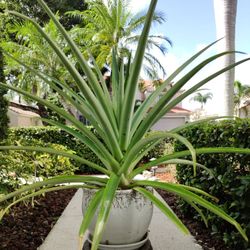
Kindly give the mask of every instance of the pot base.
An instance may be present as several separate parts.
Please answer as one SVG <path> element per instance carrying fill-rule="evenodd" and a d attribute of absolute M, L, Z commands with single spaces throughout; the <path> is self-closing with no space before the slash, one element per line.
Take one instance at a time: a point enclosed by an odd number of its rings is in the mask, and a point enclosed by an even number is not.
<path fill-rule="evenodd" d="M 98 250 L 137 250 L 141 249 L 146 250 L 150 250 L 152 249 L 151 244 L 149 240 L 148 233 L 147 233 L 144 238 L 140 241 L 135 243 L 126 244 L 118 245 L 111 245 L 99 244 Z M 85 243 L 83 249 L 84 250 L 89 250 L 92 242 L 90 238 L 88 237 L 87 241 L 86 241 L 88 244 Z M 88 247 L 87 245 L 89 245 L 89 249 Z"/>

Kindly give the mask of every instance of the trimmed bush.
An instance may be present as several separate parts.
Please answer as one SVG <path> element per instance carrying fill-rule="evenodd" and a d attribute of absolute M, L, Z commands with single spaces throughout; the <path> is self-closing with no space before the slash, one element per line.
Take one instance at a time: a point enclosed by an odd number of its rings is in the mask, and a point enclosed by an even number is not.
<path fill-rule="evenodd" d="M 26 141 L 27 144 L 33 140 L 39 140 L 45 143 L 59 144 L 64 146 L 73 151 L 78 155 L 88 160 L 91 160 L 96 163 L 100 165 L 101 163 L 92 151 L 86 146 L 71 135 L 62 130 L 52 126 L 47 126 L 45 127 L 39 127 L 17 128 L 11 128 L 9 131 L 9 140 L 12 142 L 21 140 Z M 87 166 L 78 162 L 72 161 L 72 162 L 77 168 L 80 172 L 91 173 L 97 173 L 97 171 Z"/>
<path fill-rule="evenodd" d="M 21 184 L 25 184 L 25 182 L 34 180 L 34 177 L 40 177 L 45 178 L 54 176 L 59 175 L 68 175 L 72 174 L 76 171 L 76 167 L 72 164 L 68 158 L 62 156 L 52 155 L 43 152 L 39 152 L 17 151 L 9 150 L 11 151 L 0 151 L 0 193 L 7 193 L 16 189 L 20 187 Z M 58 150 L 62 150 L 73 153 L 69 150 L 64 146 L 58 144 L 46 143 L 36 140 L 30 140 L 28 144 L 25 140 L 20 140 L 15 144 L 20 145 L 32 145 L 49 147 Z"/>
<path fill-rule="evenodd" d="M 26 180 L 34 176 L 41 177 L 48 177 L 62 174 L 85 173 L 89 174 L 98 173 L 97 171 L 89 167 L 78 162 L 72 161 L 65 157 L 47 154 L 48 153 L 21 151 L 0 151 L 0 164 L 1 168 L 0 173 L 0 193 L 7 193 L 16 189 L 21 185 L 20 177 L 26 179 Z M 13 128 L 9 129 L 9 134 L 8 139 L 3 142 L 4 144 L 9 145 L 37 146 L 50 147 L 59 150 L 73 152 L 78 155 L 97 164 L 102 165 L 100 161 L 90 149 L 71 135 L 56 127 L 50 126 L 44 127 Z M 157 157 L 163 154 L 165 142 L 158 144 L 155 148 L 144 157 L 143 162 L 147 161 L 153 157 Z M 90 126 L 89 129 L 93 130 Z"/>
<path fill-rule="evenodd" d="M 215 177 L 212 177 L 204 170 L 197 171 L 197 176 L 194 176 L 192 167 L 177 166 L 177 178 L 180 183 L 187 185 L 198 187 L 219 198 L 220 207 L 231 216 L 234 218 L 246 229 L 248 237 L 250 237 L 250 156 L 238 154 L 206 154 L 197 156 L 197 161 L 213 171 Z M 231 147 L 250 148 L 250 119 L 239 119 L 235 120 L 205 123 L 201 125 L 193 126 L 182 131 L 180 134 L 187 138 L 195 148 L 206 147 Z M 249 249 L 250 245 L 245 242 L 235 229 L 224 221 L 213 214 L 204 210 L 203 212 L 207 217 L 214 234 L 222 236 L 226 244 L 233 249 Z M 187 149 L 181 143 L 175 142 L 175 150 L 179 151 Z M 183 203 L 180 205 L 185 213 L 192 213 L 190 208 L 187 204 Z"/>
<path fill-rule="evenodd" d="M 12 143 L 16 141 L 23 140 L 28 143 L 35 139 L 35 140 L 39 140 L 45 143 L 50 143 L 59 144 L 65 146 L 69 149 L 74 151 L 78 155 L 84 158 L 97 164 L 102 165 L 100 161 L 92 151 L 86 146 L 74 137 L 62 130 L 56 127 L 50 126 L 40 127 L 18 128 L 13 128 L 9 129 L 9 139 Z M 163 142 L 156 145 L 155 149 L 151 151 L 144 157 L 143 162 L 147 161 L 152 158 L 156 158 L 162 155 L 164 150 L 165 143 Z M 78 162 L 72 162 L 76 167 L 80 171 L 76 173 L 85 173 L 94 174 L 99 172 L 85 165 Z M 94 132 L 93 128 L 89 126 L 88 128 Z"/>

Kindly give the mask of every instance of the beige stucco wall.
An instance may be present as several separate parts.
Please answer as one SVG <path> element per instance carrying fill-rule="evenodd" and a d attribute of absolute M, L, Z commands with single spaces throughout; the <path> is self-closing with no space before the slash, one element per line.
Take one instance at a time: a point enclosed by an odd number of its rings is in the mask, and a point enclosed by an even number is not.
<path fill-rule="evenodd" d="M 18 115 L 14 112 L 10 110 L 9 109 L 7 114 L 9 118 L 9 125 L 10 127 L 14 127 L 18 126 Z"/>
<path fill-rule="evenodd" d="M 8 116 L 10 120 L 9 127 L 21 127 L 38 126 L 42 126 L 42 122 L 40 118 L 41 117 L 35 116 L 28 116 L 21 114 L 19 114 L 11 110 L 8 110 Z"/>
<path fill-rule="evenodd" d="M 154 130 L 158 130 L 163 131 L 172 129 L 182 125 L 188 120 L 188 118 L 184 116 L 165 116 L 157 122 L 152 128 Z"/>

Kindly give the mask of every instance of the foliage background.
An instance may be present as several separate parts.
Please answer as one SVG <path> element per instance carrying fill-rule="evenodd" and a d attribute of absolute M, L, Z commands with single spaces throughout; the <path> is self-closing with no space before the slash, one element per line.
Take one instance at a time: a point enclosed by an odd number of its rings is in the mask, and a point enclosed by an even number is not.
<path fill-rule="evenodd" d="M 209 175 L 205 170 L 199 171 L 194 177 L 192 168 L 177 166 L 177 179 L 182 184 L 198 187 L 219 198 L 219 203 L 220 207 L 238 221 L 247 231 L 247 235 L 250 236 L 250 181 L 243 178 L 250 175 L 250 156 L 238 154 L 203 154 L 197 156 L 197 161 L 213 171 L 214 178 Z M 239 119 L 234 120 L 206 123 L 190 127 L 180 133 L 187 138 L 192 143 L 195 148 L 206 147 L 229 147 L 250 148 L 250 119 Z M 233 227 L 211 213 L 204 210 L 205 215 L 206 215 L 215 235 L 221 235 L 227 244 L 234 249 L 249 249 L 250 245 L 243 241 L 239 234 L 235 231 Z M 182 203 L 181 206 L 184 212 L 200 219 L 187 204 Z M 175 142 L 175 151 L 185 150 L 182 144 Z"/>
<path fill-rule="evenodd" d="M 88 7 L 87 6 L 84 0 L 59 0 L 61 1 L 55 0 L 45 0 L 45 1 L 54 13 L 58 12 L 60 14 L 61 18 L 60 20 L 63 25 L 65 28 L 69 29 L 74 25 L 79 23 L 79 19 L 67 16 L 64 14 L 68 11 L 76 10 L 80 10 L 80 11 L 84 10 Z M 36 1 L 26 0 L 9 0 L 5 2 L 7 3 L 9 8 L 13 10 L 13 9 L 26 15 L 33 18 L 34 17 L 42 24 L 49 21 L 49 17 L 48 16 L 42 9 Z"/>
<path fill-rule="evenodd" d="M 44 143 L 44 144 L 48 143 L 57 144 L 64 146 L 70 150 L 74 151 L 78 155 L 84 158 L 97 164 L 102 165 L 102 164 L 96 155 L 85 145 L 73 136 L 58 128 L 53 126 L 49 126 L 45 127 L 40 127 L 18 128 L 9 128 L 9 141 L 13 142 L 22 140 L 26 145 L 30 144 L 34 140 L 38 140 Z M 164 153 L 165 142 L 159 144 L 152 150 L 143 158 L 143 162 L 147 162 L 149 159 L 154 158 L 160 157 Z M 71 162 L 76 166 L 78 170 L 77 172 L 84 173 L 100 173 L 95 170 L 87 166 L 77 162 Z M 89 126 L 89 129 L 94 132 L 93 128 Z"/>
<path fill-rule="evenodd" d="M 36 177 L 41 178 L 46 178 L 55 176 L 60 175 L 72 175 L 77 169 L 68 158 L 61 156 L 53 155 L 43 152 L 14 151 L 0 151 L 0 195 L 6 193 L 6 194 L 12 191 L 18 189 L 22 185 L 30 182 L 34 182 Z M 75 153 L 71 150 L 70 150 L 65 146 L 60 145 L 33 139 L 31 137 L 26 140 L 24 138 L 17 141 L 5 141 L 6 144 L 13 144 L 25 146 L 40 146 L 49 147 L 58 150 L 66 151 L 69 153 Z M 13 136 L 10 136 L 11 140 L 13 140 Z"/>

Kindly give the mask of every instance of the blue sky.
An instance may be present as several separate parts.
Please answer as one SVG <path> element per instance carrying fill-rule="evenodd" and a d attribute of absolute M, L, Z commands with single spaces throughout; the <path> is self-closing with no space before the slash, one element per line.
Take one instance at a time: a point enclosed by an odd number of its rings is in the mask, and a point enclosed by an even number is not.
<path fill-rule="evenodd" d="M 173 46 L 170 50 L 171 52 L 181 56 L 189 51 L 195 51 L 197 44 L 204 43 L 209 43 L 215 40 L 215 33 L 213 28 L 214 26 L 213 7 L 210 0 L 187 0 L 189 1 L 177 0 L 173 1 L 169 0 L 158 0 L 157 10 L 164 12 L 167 20 L 165 24 L 162 25 L 155 29 L 158 32 L 165 34 L 170 38 L 173 43 Z"/>
<path fill-rule="evenodd" d="M 157 10 L 162 11 L 166 14 L 167 22 L 157 29 L 159 32 L 167 35 L 173 42 L 173 48 L 170 50 L 177 55 L 184 53 L 187 51 L 195 51 L 197 44 L 207 44 L 216 40 L 216 35 L 214 17 L 213 0 L 158 0 Z M 243 50 L 249 53 L 250 51 L 250 32 L 249 28 L 250 20 L 250 0 L 239 0 L 238 3 L 236 27 L 236 46 L 238 50 Z"/>
<path fill-rule="evenodd" d="M 158 0 L 157 10 L 164 12 L 167 20 L 166 23 L 156 27 L 154 26 L 152 31 L 155 34 L 159 33 L 168 37 L 173 43 L 173 47 L 169 47 L 167 55 L 163 57 L 159 54 L 157 55 L 166 69 L 168 75 L 181 64 L 196 52 L 210 43 L 216 40 L 216 29 L 215 24 L 213 0 Z M 250 0 L 238 0 L 236 27 L 236 50 L 243 51 L 250 55 L 250 32 L 249 28 L 250 22 Z M 215 114 L 215 110 L 220 106 L 221 96 L 221 84 L 219 84 L 219 80 L 217 78 L 206 86 L 214 95 L 213 99 L 205 107 L 210 114 Z M 250 67 L 250 63 L 246 63 L 243 65 L 236 68 L 236 80 L 240 80 L 244 84 L 250 84 L 250 75 L 249 71 Z M 132 0 L 133 8 L 139 10 L 149 5 L 150 0 Z M 188 99 L 184 103 L 185 108 L 193 109 L 198 108 L 199 104 L 191 103 Z M 199 75 L 201 77 L 217 69 L 215 64 Z M 216 47 L 206 54 L 207 57 L 216 52 Z M 238 56 L 237 59 L 242 59 L 244 56 Z M 190 83 L 191 86 L 196 79 Z"/>

